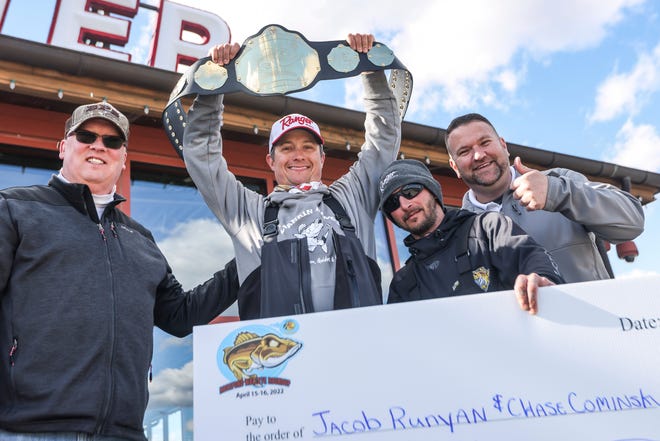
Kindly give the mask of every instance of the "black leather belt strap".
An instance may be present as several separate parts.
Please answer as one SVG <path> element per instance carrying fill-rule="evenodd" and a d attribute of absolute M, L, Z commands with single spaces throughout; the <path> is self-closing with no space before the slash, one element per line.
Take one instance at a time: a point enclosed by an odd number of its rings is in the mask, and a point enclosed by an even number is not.
<path fill-rule="evenodd" d="M 235 57 L 229 64 L 222 66 L 212 62 L 210 57 L 201 58 L 184 72 L 173 91 L 162 116 L 163 125 L 169 139 L 179 156 L 183 157 L 183 134 L 187 119 L 186 112 L 181 103 L 181 98 L 190 95 L 224 94 L 234 92 L 242 92 L 258 96 L 284 95 L 309 89 L 319 81 L 351 77 L 367 71 L 391 70 L 389 82 L 399 105 L 401 120 L 405 115 L 413 87 L 412 76 L 386 45 L 376 42 L 367 54 L 359 53 L 351 49 L 345 41 L 310 42 L 298 32 L 288 30 L 279 25 L 271 24 L 261 29 L 257 34 L 247 39 Z"/>

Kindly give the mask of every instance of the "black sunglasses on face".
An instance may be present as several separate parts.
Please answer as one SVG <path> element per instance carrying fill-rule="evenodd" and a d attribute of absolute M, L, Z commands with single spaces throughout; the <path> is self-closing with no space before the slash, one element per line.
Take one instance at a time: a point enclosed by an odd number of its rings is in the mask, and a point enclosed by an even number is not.
<path fill-rule="evenodd" d="M 120 149 L 125 142 L 121 136 L 113 135 L 100 135 L 96 133 L 85 130 L 77 130 L 68 136 L 75 135 L 77 141 L 83 144 L 93 144 L 99 136 L 101 137 L 103 145 L 107 148 L 114 149 Z"/>
<path fill-rule="evenodd" d="M 415 183 L 411 183 L 404 186 L 397 191 L 393 193 L 388 197 L 383 205 L 383 209 L 387 215 L 391 213 L 400 207 L 399 197 L 402 196 L 408 200 L 415 198 L 425 187 L 421 184 Z"/>

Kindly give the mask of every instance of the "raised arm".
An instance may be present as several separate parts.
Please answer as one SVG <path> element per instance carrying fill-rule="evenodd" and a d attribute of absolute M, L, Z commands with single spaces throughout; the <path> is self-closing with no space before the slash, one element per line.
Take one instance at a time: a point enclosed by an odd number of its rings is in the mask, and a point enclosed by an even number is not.
<path fill-rule="evenodd" d="M 188 113 L 188 121 L 184 134 L 184 158 L 187 170 L 208 206 L 231 235 L 236 235 L 241 228 L 257 219 L 261 219 L 261 196 L 254 192 L 245 188 L 229 170 L 227 162 L 223 155 L 223 142 L 221 133 L 223 110 L 224 112 L 223 95 L 206 95 L 196 97 Z M 211 58 L 220 64 L 228 63 L 236 54 L 239 48 L 237 44 L 215 45 L 209 52 Z M 251 224 L 250 228 L 259 228 Z"/>

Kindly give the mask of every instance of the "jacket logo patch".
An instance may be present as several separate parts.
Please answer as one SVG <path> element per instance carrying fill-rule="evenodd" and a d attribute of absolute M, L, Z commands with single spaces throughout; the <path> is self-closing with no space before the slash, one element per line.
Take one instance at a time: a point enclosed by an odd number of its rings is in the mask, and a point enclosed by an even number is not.
<path fill-rule="evenodd" d="M 482 266 L 473 271 L 472 270 L 473 278 L 474 282 L 479 286 L 481 290 L 485 292 L 488 290 L 490 283 L 490 270 Z"/>
<path fill-rule="evenodd" d="M 130 233 L 134 233 L 135 232 L 123 224 L 118 224 L 121 229 L 126 231 Z"/>

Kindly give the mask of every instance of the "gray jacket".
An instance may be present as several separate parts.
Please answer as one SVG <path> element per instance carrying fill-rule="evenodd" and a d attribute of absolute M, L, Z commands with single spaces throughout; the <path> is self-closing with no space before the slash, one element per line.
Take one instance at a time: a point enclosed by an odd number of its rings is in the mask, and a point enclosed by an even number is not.
<path fill-rule="evenodd" d="M 580 173 L 565 168 L 554 168 L 543 172 L 548 178 L 548 191 L 546 204 L 544 210 L 528 211 L 514 199 L 510 189 L 502 196 L 501 213 L 509 216 L 540 244 L 549 251 L 559 267 L 561 273 L 567 283 L 578 282 L 610 278 L 595 243 L 596 237 L 614 243 L 618 243 L 634 239 L 644 231 L 644 213 L 640 202 L 630 194 L 608 184 L 590 181 Z M 484 211 L 472 203 L 467 192 L 463 198 L 463 208 L 477 213 Z M 520 176 L 512 166 L 515 177 Z"/>
<path fill-rule="evenodd" d="M 241 283 L 261 264 L 262 232 L 265 204 L 269 200 L 280 204 L 278 241 L 306 236 L 309 249 L 315 311 L 332 309 L 332 294 L 335 280 L 334 251 L 331 241 L 333 231 L 340 235 L 344 233 L 331 210 L 322 202 L 323 195 L 330 192 L 345 209 L 355 228 L 355 232 L 368 256 L 375 260 L 376 252 L 374 232 L 374 221 L 378 208 L 378 184 L 380 175 L 389 163 L 395 159 L 399 149 L 401 136 L 400 119 L 396 102 L 383 71 L 362 75 L 365 92 L 366 119 L 365 124 L 365 141 L 356 161 L 347 173 L 329 186 L 321 184 L 319 188 L 296 194 L 277 191 L 265 197 L 244 187 L 228 169 L 227 163 L 222 154 L 222 140 L 220 132 L 223 108 L 222 96 L 198 96 L 188 114 L 188 122 L 184 136 L 184 156 L 187 169 L 208 205 L 232 238 Z"/>

